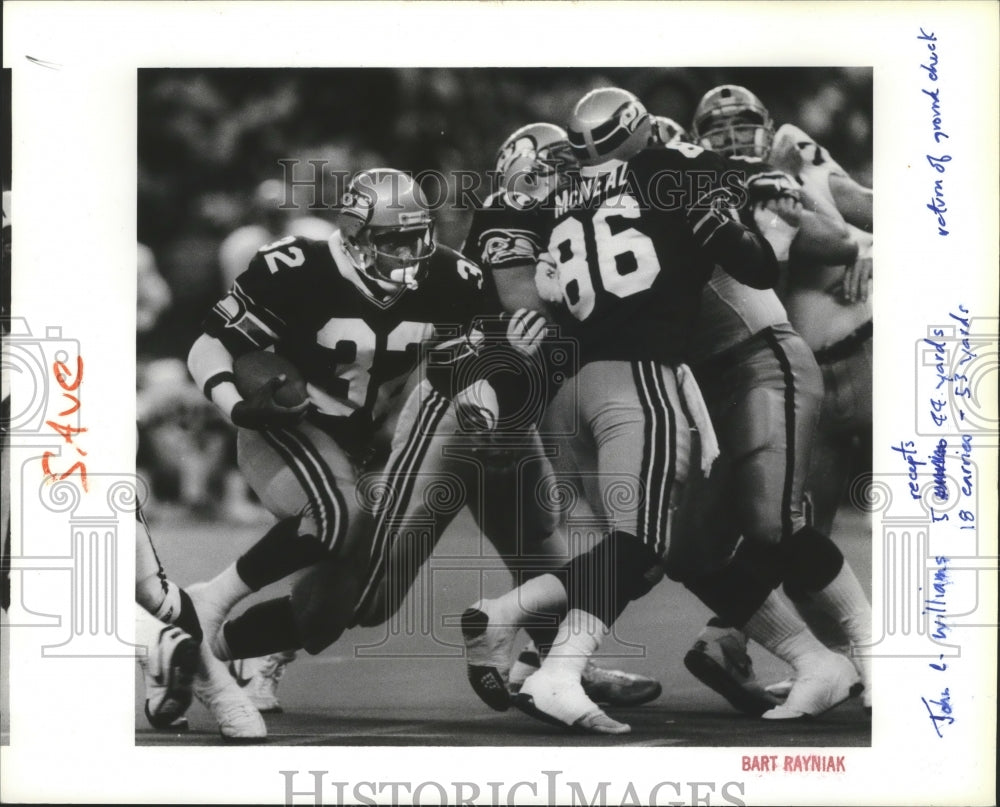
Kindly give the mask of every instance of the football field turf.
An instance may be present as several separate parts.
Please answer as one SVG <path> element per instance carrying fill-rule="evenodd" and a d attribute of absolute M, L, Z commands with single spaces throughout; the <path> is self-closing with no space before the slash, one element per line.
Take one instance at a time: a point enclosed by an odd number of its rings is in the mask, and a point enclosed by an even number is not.
<path fill-rule="evenodd" d="M 665 580 L 643 599 L 631 604 L 601 650 L 600 665 L 653 675 L 663 683 L 662 696 L 646 706 L 606 711 L 632 725 L 632 734 L 613 737 L 562 732 L 512 709 L 504 713 L 493 712 L 476 698 L 466 680 L 458 616 L 478 596 L 479 586 L 490 597 L 503 592 L 510 583 L 494 555 L 487 552 L 470 562 L 468 553 L 470 523 L 463 518 L 449 529 L 394 625 L 350 631 L 319 656 L 300 655 L 288 668 L 279 688 L 284 714 L 266 715 L 269 745 L 637 746 L 868 746 L 871 741 L 871 721 L 856 698 L 822 716 L 808 721 L 772 722 L 744 717 L 688 673 L 681 661 L 709 615 L 705 607 L 680 585 Z M 267 527 L 238 527 L 163 517 L 152 524 L 153 538 L 169 576 L 184 585 L 219 571 Z M 136 674 L 136 742 L 140 745 L 212 745 L 225 743 L 205 709 L 196 702 L 188 712 L 190 730 L 184 733 L 153 732 L 142 713 L 142 679 Z M 840 513 L 833 535 L 870 592 L 871 543 L 867 517 L 845 507 Z M 758 646 L 750 644 L 757 676 L 766 683 L 784 678 L 787 667 Z M 274 586 L 261 594 L 272 597 L 286 589 Z"/>

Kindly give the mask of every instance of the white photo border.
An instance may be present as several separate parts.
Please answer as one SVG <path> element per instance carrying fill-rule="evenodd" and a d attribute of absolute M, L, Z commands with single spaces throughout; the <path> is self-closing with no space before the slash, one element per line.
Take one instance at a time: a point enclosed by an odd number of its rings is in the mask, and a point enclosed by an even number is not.
<path fill-rule="evenodd" d="M 915 341 L 961 304 L 993 319 L 997 313 L 998 131 L 997 6 L 988 2 L 922 3 L 341 3 L 5 2 L 4 65 L 13 69 L 13 177 L 19 226 L 13 264 L 15 313 L 33 323 L 56 326 L 87 344 L 87 396 L 84 400 L 92 468 L 134 470 L 134 434 L 120 425 L 135 421 L 134 362 L 136 183 L 136 70 L 142 67 L 411 66 L 806 66 L 861 66 L 874 68 L 876 276 L 875 472 L 895 473 L 899 421 L 915 410 Z M 32 631 L 12 631 L 11 741 L 0 756 L 0 789 L 10 802 L 281 802 L 286 794 L 282 770 L 328 771 L 328 780 L 479 782 L 503 781 L 536 781 L 538 803 L 547 803 L 542 770 L 559 770 L 561 781 L 578 781 L 589 795 L 601 781 L 612 781 L 608 803 L 622 803 L 626 782 L 645 795 L 659 782 L 743 782 L 746 804 L 988 804 L 995 796 L 996 630 L 967 627 L 951 638 L 962 647 L 952 687 L 956 722 L 943 740 L 935 737 L 911 680 L 912 658 L 877 662 L 872 747 L 849 749 L 849 772 L 769 776 L 740 770 L 741 748 L 547 748 L 541 765 L 537 748 L 474 748 L 214 747 L 137 747 L 134 742 L 133 667 L 110 659 L 43 659 Z M 920 30 L 936 34 L 940 91 L 954 159 L 947 168 L 950 236 L 941 238 L 924 206 L 935 178 L 924 157 L 935 150 L 925 87 L 927 52 Z M 983 439 L 981 501 L 981 568 L 997 563 L 995 397 L 993 434 Z M 996 574 L 979 574 L 981 596 L 996 604 Z M 130 613 L 131 587 L 123 581 L 117 592 L 122 614 Z M 121 545 L 117 553 L 122 569 L 131 569 L 131 546 Z M 50 612 L 58 613 L 66 594 L 53 589 Z M 875 617 L 881 618 L 876 575 Z"/>

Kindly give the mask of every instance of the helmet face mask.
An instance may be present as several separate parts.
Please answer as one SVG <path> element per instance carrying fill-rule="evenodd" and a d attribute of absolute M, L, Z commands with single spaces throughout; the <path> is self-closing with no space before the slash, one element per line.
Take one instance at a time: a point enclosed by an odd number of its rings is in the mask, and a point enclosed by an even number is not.
<path fill-rule="evenodd" d="M 521 194 L 537 201 L 543 200 L 549 195 L 570 185 L 578 168 L 578 164 L 567 139 L 566 133 L 560 127 L 546 123 L 534 123 L 521 128 L 510 135 L 499 148 L 495 163 L 495 169 L 500 178 L 503 191 L 509 194 Z"/>
<path fill-rule="evenodd" d="M 581 165 L 592 166 L 614 159 L 626 160 L 646 148 L 653 134 L 652 119 L 643 104 L 630 92 L 617 88 L 603 88 L 589 92 L 576 105 L 567 128 L 569 141 L 575 154 Z"/>
<path fill-rule="evenodd" d="M 773 122 L 766 108 L 754 94 L 744 88 L 733 85 L 724 85 L 707 92 L 696 109 L 693 128 L 698 144 L 707 149 L 729 156 L 749 156 L 766 159 L 770 152 L 774 134 Z"/>
<path fill-rule="evenodd" d="M 346 252 L 358 273 L 386 293 L 416 288 L 425 273 L 425 262 L 436 250 L 433 222 L 420 189 L 408 175 L 391 169 L 373 169 L 357 175 L 348 189 L 346 205 L 342 208 L 338 222 Z"/>

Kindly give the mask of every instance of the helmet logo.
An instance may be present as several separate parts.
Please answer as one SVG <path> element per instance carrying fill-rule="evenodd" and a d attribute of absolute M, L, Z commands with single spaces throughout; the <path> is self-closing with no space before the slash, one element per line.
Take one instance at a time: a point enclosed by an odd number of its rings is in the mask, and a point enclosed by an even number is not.
<path fill-rule="evenodd" d="M 622 108 L 619 118 L 620 124 L 630 132 L 635 131 L 637 125 L 640 117 L 640 111 L 638 105 L 633 102 L 630 102 Z"/>
<path fill-rule="evenodd" d="M 364 193 L 354 189 L 350 189 L 347 193 L 346 203 L 341 212 L 358 218 L 366 223 L 370 220 L 374 206 L 374 200 L 370 194 Z"/>
<path fill-rule="evenodd" d="M 502 173 L 506 173 L 510 168 L 512 163 L 518 158 L 525 157 L 532 160 L 536 155 L 536 145 L 534 139 L 529 136 L 524 136 L 512 141 L 506 145 L 498 159 L 498 170 Z"/>

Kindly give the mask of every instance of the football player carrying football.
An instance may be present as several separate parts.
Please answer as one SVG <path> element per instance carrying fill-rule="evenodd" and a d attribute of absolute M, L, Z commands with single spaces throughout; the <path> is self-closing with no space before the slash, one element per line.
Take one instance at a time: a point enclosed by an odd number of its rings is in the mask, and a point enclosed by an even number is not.
<path fill-rule="evenodd" d="M 692 364 L 707 401 L 722 447 L 722 460 L 700 495 L 700 507 L 693 510 L 694 526 L 683 534 L 699 532 L 704 536 L 697 546 L 685 544 L 674 553 L 675 571 L 687 580 L 692 566 L 713 569 L 731 552 L 735 536 L 744 536 L 732 559 L 748 553 L 758 569 L 770 571 L 818 634 L 827 637 L 831 621 L 853 646 L 865 647 L 871 640 L 871 608 L 850 566 L 825 531 L 807 523 L 804 504 L 806 480 L 823 394 L 822 377 L 806 343 L 789 324 L 789 319 L 773 291 L 734 290 L 718 272 L 708 286 L 714 294 L 703 299 L 702 327 L 715 329 L 710 338 L 695 338 Z M 708 91 L 697 108 L 693 127 L 701 145 L 726 155 L 733 167 L 745 173 L 750 202 L 742 211 L 745 220 L 767 236 L 782 260 L 852 261 L 857 251 L 840 218 L 815 205 L 802 209 L 800 185 L 786 174 L 773 169 L 761 158 L 769 151 L 771 131 L 766 110 L 754 94 L 741 87 L 726 85 Z M 725 661 L 723 646 L 745 647 L 745 638 L 731 626 L 745 627 L 724 611 L 716 608 L 723 620 L 713 620 L 684 660 L 693 673 L 746 711 L 755 711 L 767 702 L 749 694 L 760 689 L 739 677 Z M 784 705 L 767 713 L 765 717 L 791 717 L 817 713 L 817 707 L 836 700 L 832 697 L 818 701 L 801 687 L 792 689 Z M 799 636 L 791 646 L 816 645 L 782 606 L 771 614 L 772 629 Z M 866 658 L 855 657 L 867 707 L 871 705 L 870 664 Z M 833 678 L 844 660 L 826 656 L 824 674 Z M 836 691 L 846 692 L 852 677 L 848 668 L 841 671 Z M 806 656 L 817 663 L 824 657 L 813 649 Z M 684 551 L 701 556 L 693 565 Z M 800 680 L 808 675 L 795 665 Z"/>
<path fill-rule="evenodd" d="M 524 535 L 491 521 L 490 513 L 504 510 L 492 497 L 505 495 L 501 478 L 485 511 L 478 499 L 481 483 L 467 480 L 470 464 L 445 448 L 470 441 L 461 420 L 480 428 L 496 425 L 499 409 L 492 387 L 480 381 L 455 390 L 454 404 L 415 372 L 421 345 L 460 335 L 477 315 L 497 310 L 477 265 L 434 240 L 432 220 L 418 186 L 403 172 L 375 168 L 355 178 L 337 230 L 327 243 L 291 238 L 264 247 L 209 317 L 188 358 L 193 377 L 239 428 L 239 464 L 254 490 L 280 521 L 247 552 L 212 581 L 190 589 L 207 636 L 221 659 L 234 659 L 299 648 L 315 653 L 330 645 L 348 626 L 380 624 L 398 609 L 420 567 L 446 527 L 467 501 L 502 557 L 545 556 L 557 513 L 545 508 L 523 517 Z M 233 373 L 233 358 L 272 347 L 302 374 L 302 400 L 276 401 L 292 378 L 272 377 L 244 399 Z M 231 607 L 250 592 L 308 566 L 288 595 L 257 604 L 218 630 Z M 530 354 L 538 334 L 524 316 L 502 319 L 505 340 Z M 533 465 L 534 485 L 542 489 L 551 473 L 543 461 Z M 459 352 L 485 336 L 478 332 L 452 341 Z M 442 484 L 457 478 L 460 487 L 442 499 Z"/>

